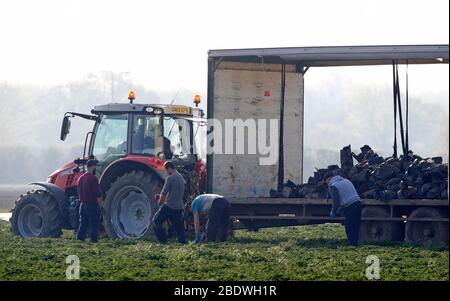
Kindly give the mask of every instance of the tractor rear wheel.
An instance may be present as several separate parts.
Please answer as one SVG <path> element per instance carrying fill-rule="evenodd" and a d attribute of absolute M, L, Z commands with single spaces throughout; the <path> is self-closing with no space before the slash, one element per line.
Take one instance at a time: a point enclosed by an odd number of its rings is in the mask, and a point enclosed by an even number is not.
<path fill-rule="evenodd" d="M 362 221 L 360 229 L 360 241 L 370 241 L 377 242 L 388 241 L 403 240 L 402 236 L 403 230 L 402 224 L 396 222 L 382 221 Z M 390 212 L 388 208 L 386 208 L 375 206 L 365 206 L 362 210 L 361 217 L 376 218 L 390 218 Z"/>
<path fill-rule="evenodd" d="M 12 233 L 24 237 L 59 237 L 62 233 L 62 227 L 61 218 L 57 202 L 51 194 L 43 190 L 34 190 L 20 197 L 16 202 L 15 207 L 12 211 L 12 215 L 10 219 Z"/>
<path fill-rule="evenodd" d="M 449 232 L 448 223 L 443 222 L 421 221 L 409 221 L 406 225 L 406 240 L 409 242 L 425 244 L 447 244 L 448 246 L 449 238 L 448 239 Z M 425 207 L 421 207 L 423 208 L 418 208 L 412 212 L 409 218 L 441 218 L 446 217 L 440 212 L 435 208 Z"/>
<path fill-rule="evenodd" d="M 154 198 L 155 194 L 159 193 L 162 188 L 162 181 L 158 178 L 149 173 L 141 171 L 133 171 L 123 175 L 113 182 L 106 193 L 105 204 L 105 215 L 103 221 L 105 230 L 109 238 L 132 239 L 137 239 L 152 235 L 152 230 L 151 221 L 158 208 Z"/>

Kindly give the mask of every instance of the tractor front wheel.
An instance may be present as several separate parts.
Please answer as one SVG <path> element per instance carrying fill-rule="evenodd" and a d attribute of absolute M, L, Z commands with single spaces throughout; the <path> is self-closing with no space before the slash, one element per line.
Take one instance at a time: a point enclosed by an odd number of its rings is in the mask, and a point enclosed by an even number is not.
<path fill-rule="evenodd" d="M 35 190 L 21 196 L 16 202 L 15 207 L 12 211 L 12 215 L 10 219 L 12 233 L 24 237 L 59 237 L 62 233 L 62 227 L 61 218 L 57 202 L 51 194 L 43 190 Z"/>
<path fill-rule="evenodd" d="M 155 194 L 159 193 L 162 188 L 162 181 L 151 174 L 140 171 L 134 171 L 125 174 L 112 183 L 106 194 L 105 203 L 105 215 L 103 221 L 105 230 L 109 238 L 132 239 L 137 239 L 148 236 L 152 234 L 151 225 L 151 221 L 158 208 L 158 206 L 154 200 Z"/>

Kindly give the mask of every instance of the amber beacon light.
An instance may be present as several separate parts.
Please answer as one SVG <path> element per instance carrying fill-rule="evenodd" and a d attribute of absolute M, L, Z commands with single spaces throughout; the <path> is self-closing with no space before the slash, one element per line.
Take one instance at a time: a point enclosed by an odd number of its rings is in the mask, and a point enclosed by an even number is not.
<path fill-rule="evenodd" d="M 200 95 L 195 95 L 194 98 L 194 102 L 196 106 L 197 108 L 199 104 L 200 104 L 201 100 L 201 99 Z"/>
<path fill-rule="evenodd" d="M 130 102 L 132 104 L 135 98 L 135 93 L 132 89 L 131 91 L 129 91 L 128 95 L 128 99 Z"/>

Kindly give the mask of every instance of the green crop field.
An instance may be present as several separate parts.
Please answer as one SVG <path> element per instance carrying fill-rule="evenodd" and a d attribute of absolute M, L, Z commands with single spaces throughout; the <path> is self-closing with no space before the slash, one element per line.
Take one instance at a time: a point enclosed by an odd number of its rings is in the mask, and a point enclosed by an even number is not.
<path fill-rule="evenodd" d="M 365 244 L 357 248 L 346 245 L 342 226 L 329 224 L 314 226 L 292 227 L 262 230 L 256 232 L 236 231 L 235 236 L 231 241 L 222 244 L 182 245 L 175 243 L 161 245 L 152 241 L 126 241 L 102 239 L 99 244 L 83 243 L 73 240 L 73 233 L 67 230 L 61 239 L 24 239 L 12 236 L 7 222 L 0 222 L 0 280 L 65 280 L 66 260 L 67 255 L 77 255 L 80 260 L 80 280 L 366 280 L 365 273 L 368 266 L 365 259 L 369 254 L 378 256 L 380 263 L 380 280 L 449 280 L 449 252 L 447 247 L 431 246 L 426 247 L 401 243 Z"/>

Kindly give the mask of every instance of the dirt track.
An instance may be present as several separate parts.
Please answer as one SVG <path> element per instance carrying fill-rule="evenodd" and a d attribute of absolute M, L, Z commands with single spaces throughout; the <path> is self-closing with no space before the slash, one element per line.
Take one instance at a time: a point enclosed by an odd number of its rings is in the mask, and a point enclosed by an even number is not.
<path fill-rule="evenodd" d="M 32 186 L 26 185 L 8 185 L 0 184 L 0 210 L 4 210 L 6 209 L 8 210 L 13 208 L 14 204 L 14 203 L 20 196 L 20 195 L 33 188 Z"/>

